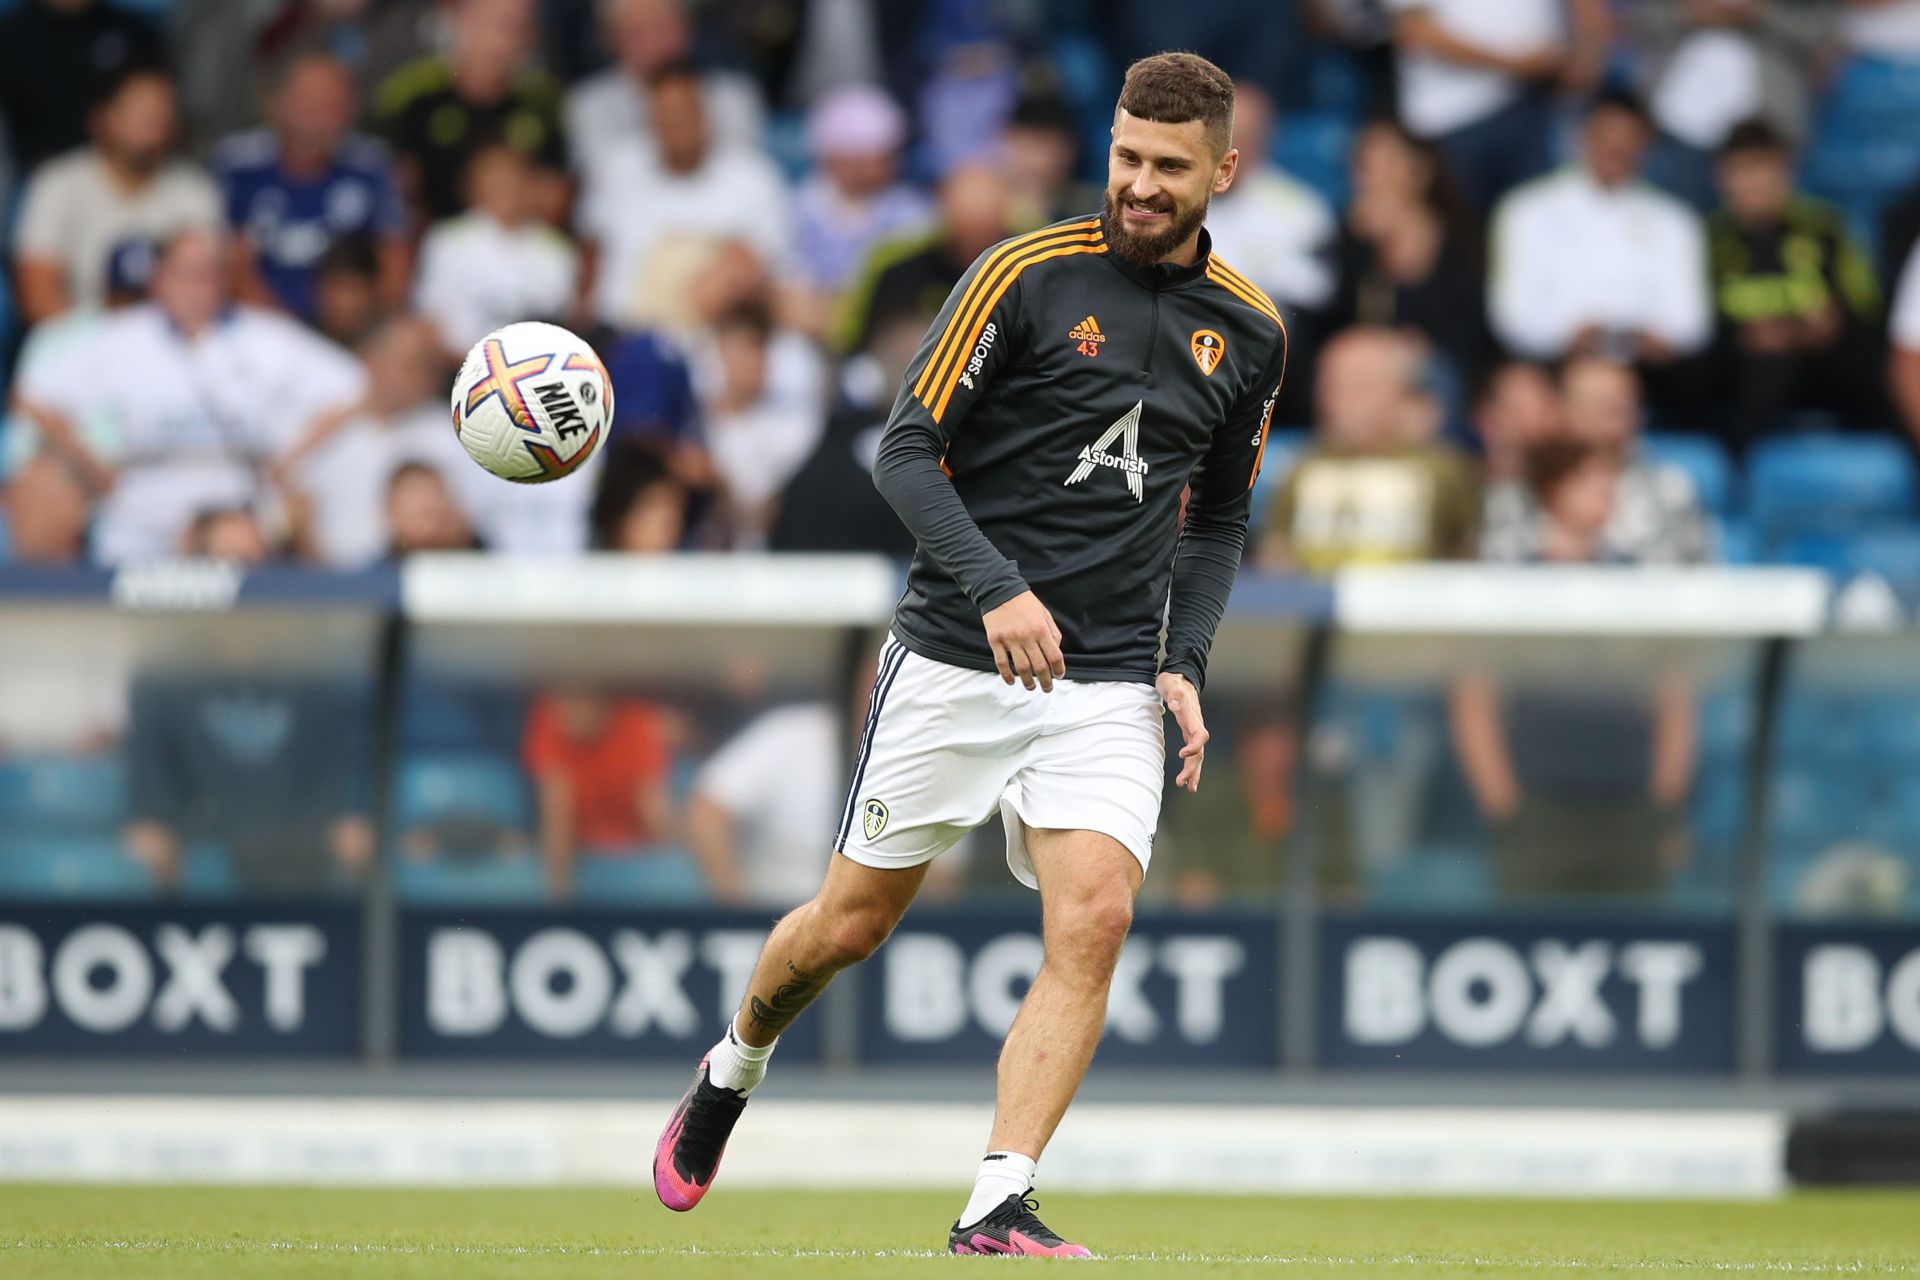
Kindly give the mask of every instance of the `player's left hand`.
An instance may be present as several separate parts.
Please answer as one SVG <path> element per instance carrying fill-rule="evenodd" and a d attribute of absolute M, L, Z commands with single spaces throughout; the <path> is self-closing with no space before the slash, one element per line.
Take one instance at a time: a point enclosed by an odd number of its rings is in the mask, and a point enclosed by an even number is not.
<path fill-rule="evenodd" d="M 1204 761 L 1204 749 L 1210 735 L 1204 724 L 1198 692 L 1184 675 L 1168 672 L 1157 676 L 1156 689 L 1167 710 L 1172 713 L 1181 732 L 1183 744 L 1179 753 L 1182 763 L 1175 785 L 1191 792 L 1197 792 Z"/>

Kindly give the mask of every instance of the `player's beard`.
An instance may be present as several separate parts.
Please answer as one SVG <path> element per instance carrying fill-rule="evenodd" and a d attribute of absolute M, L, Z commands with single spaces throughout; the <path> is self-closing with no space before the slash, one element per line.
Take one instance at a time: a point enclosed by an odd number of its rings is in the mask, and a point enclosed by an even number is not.
<path fill-rule="evenodd" d="M 1135 232 L 1125 224 L 1121 206 L 1123 197 L 1109 188 L 1105 197 L 1105 233 L 1109 250 L 1132 265 L 1149 268 L 1168 256 L 1203 224 L 1210 201 L 1205 195 L 1197 205 L 1183 213 L 1172 198 L 1164 194 L 1148 204 L 1149 208 L 1172 211 L 1173 215 L 1162 229 L 1146 233 Z"/>

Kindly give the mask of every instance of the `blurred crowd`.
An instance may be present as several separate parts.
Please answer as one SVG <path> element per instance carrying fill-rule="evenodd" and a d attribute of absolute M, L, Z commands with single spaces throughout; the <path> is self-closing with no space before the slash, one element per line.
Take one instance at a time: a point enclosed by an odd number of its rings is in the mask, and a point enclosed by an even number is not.
<path fill-rule="evenodd" d="M 6 211 L 0 565 L 120 565 L 180 556 L 354 570 L 426 551 L 912 550 L 869 475 L 901 371 L 947 293 L 976 255 L 1011 233 L 1100 207 L 1111 106 L 1128 60 L 1166 48 L 1194 48 L 1235 75 L 1239 178 L 1208 218 L 1214 246 L 1287 315 L 1293 352 L 1248 554 L 1263 567 L 1321 575 L 1355 563 L 1448 559 L 1623 564 L 1794 557 L 1793 532 L 1744 520 L 1732 478 L 1783 439 L 1868 447 L 1872 466 L 1907 468 L 1920 411 L 1920 0 L 1012 0 L 0 0 L 0 210 Z M 651 703 L 557 690 L 518 710 L 493 747 L 533 796 L 498 823 L 542 848 L 549 889 L 566 892 L 576 848 L 676 847 L 647 892 L 740 896 L 754 860 L 840 784 L 780 766 L 799 759 L 838 769 L 838 708 L 770 711 L 691 775 L 685 719 Z M 309 724 L 323 756 L 344 703 L 232 684 L 133 696 L 130 850 L 162 879 L 179 876 L 195 786 L 250 796 L 225 843 L 284 840 L 289 807 L 310 809 L 325 864 L 352 872 L 371 854 L 364 795 L 286 797 L 232 769 L 234 753 L 278 724 L 278 777 Z M 588 334 L 610 369 L 618 412 L 605 450 L 578 480 L 508 486 L 467 461 L 446 421 L 446 390 L 461 354 L 493 326 L 546 318 Z M 1454 691 L 1449 724 L 1474 800 L 1491 821 L 1567 819 L 1524 806 L 1508 739 L 1526 728 L 1471 682 Z M 1682 804 L 1694 762 L 1685 690 L 1658 692 L 1635 723 L 1648 813 Z M 1239 748 L 1248 776 L 1288 777 L 1302 748 L 1280 717 L 1250 716 Z M 1285 830 L 1285 802 L 1248 786 L 1257 831 Z M 409 851 L 440 847 L 426 800 Z M 504 794 L 468 768 L 474 796 Z"/>
<path fill-rule="evenodd" d="M 1310 434 L 1263 485 L 1256 536 L 1266 563 L 1319 571 L 1350 561 L 1487 555 L 1502 559 L 1692 560 L 1723 550 L 1689 480 L 1638 448 L 1646 431 L 1691 433 L 1734 467 L 1754 444 L 1785 432 L 1920 433 L 1920 144 L 1907 137 L 1920 94 L 1920 0 L 1222 0 L 1174 13 L 1147 0 L 546 0 L 0 0 L 9 348 L 0 561 L 116 564 L 196 553 L 351 569 L 421 550 L 910 549 L 866 479 L 876 434 L 912 346 L 966 264 L 1006 234 L 1099 206 L 1110 103 L 1127 60 L 1162 47 L 1195 47 L 1236 75 L 1240 177 L 1209 218 L 1216 247 L 1287 313 L 1295 352 L 1278 420 Z M 547 318 L 589 333 L 611 369 L 619 412 L 605 457 L 583 482 L 529 489 L 496 484 L 461 457 L 440 406 L 454 361 L 494 325 Z"/>

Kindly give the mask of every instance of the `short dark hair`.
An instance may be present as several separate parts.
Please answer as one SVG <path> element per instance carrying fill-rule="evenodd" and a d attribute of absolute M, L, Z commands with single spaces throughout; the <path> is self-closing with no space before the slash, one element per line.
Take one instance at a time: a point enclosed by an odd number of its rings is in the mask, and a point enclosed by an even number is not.
<path fill-rule="evenodd" d="M 177 89 L 177 80 L 165 66 L 151 59 L 137 58 L 118 69 L 98 84 L 89 100 L 89 108 L 95 110 L 108 106 L 133 84 L 146 80 L 157 80 L 170 89 Z"/>
<path fill-rule="evenodd" d="M 1588 120 L 1605 111 L 1617 111 L 1631 116 L 1644 128 L 1651 129 L 1654 124 L 1646 103 L 1628 88 L 1617 86 L 1602 88 L 1591 100 L 1587 114 Z"/>
<path fill-rule="evenodd" d="M 1720 156 L 1724 158 L 1742 154 L 1767 153 L 1784 157 L 1791 151 L 1785 135 L 1772 122 L 1760 117 L 1753 117 L 1738 122 L 1729 132 L 1721 147 Z"/>
<path fill-rule="evenodd" d="M 370 278 L 377 277 L 379 269 L 378 248 L 370 236 L 357 234 L 336 239 L 322 255 L 315 268 L 318 275 L 345 274 Z"/>
<path fill-rule="evenodd" d="M 1140 59 L 1129 66 L 1116 107 L 1133 117 L 1160 123 L 1178 124 L 1196 120 L 1201 121 L 1208 141 L 1217 155 L 1224 155 L 1231 145 L 1234 108 L 1234 86 L 1230 77 L 1218 66 L 1195 53 L 1167 52 Z"/>

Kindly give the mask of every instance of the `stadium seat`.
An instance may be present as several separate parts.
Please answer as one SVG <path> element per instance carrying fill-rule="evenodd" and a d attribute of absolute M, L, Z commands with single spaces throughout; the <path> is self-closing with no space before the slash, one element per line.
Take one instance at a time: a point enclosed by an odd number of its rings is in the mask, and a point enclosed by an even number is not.
<path fill-rule="evenodd" d="M 1471 848 L 1434 848 L 1415 851 L 1406 858 L 1368 871 L 1369 904 L 1377 908 L 1416 908 L 1420 909 L 1481 907 L 1494 899 L 1491 868 L 1482 850 Z"/>
<path fill-rule="evenodd" d="M 1766 440 L 1755 446 L 1747 470 L 1748 507 L 1764 542 L 1774 547 L 1796 534 L 1845 534 L 1914 516 L 1916 484 L 1914 464 L 1906 449 L 1892 437 L 1798 436 Z"/>
<path fill-rule="evenodd" d="M 1337 209 L 1346 206 L 1349 187 L 1349 157 L 1354 131 L 1352 120 L 1346 113 L 1333 110 L 1292 113 L 1277 125 L 1272 157 L 1274 164 L 1296 179 L 1312 187 Z"/>
<path fill-rule="evenodd" d="M 685 905 L 706 902 L 710 895 L 696 863 L 686 850 L 662 847 L 634 857 L 582 857 L 575 863 L 574 890 L 577 900 L 607 903 Z"/>
<path fill-rule="evenodd" d="M 1847 539 L 1842 565 L 1848 574 L 1876 574 L 1892 583 L 1900 585 L 1920 584 L 1920 523 L 1901 523 L 1867 530 Z"/>
<path fill-rule="evenodd" d="M 515 760 L 489 752 L 419 754 L 405 759 L 400 766 L 398 810 L 402 829 L 439 824 L 476 824 L 516 831 L 530 829 L 530 811 L 525 778 Z"/>
<path fill-rule="evenodd" d="M 183 862 L 180 889 L 183 896 L 191 900 L 232 898 L 239 890 L 238 877 L 230 854 L 223 847 L 198 845 L 187 851 Z"/>
<path fill-rule="evenodd" d="M 1692 479 L 1701 504 L 1715 515 L 1724 515 L 1735 508 L 1734 472 L 1732 462 L 1724 446 L 1713 437 L 1701 434 L 1660 432 L 1648 435 L 1644 442 L 1644 453 L 1654 464 L 1673 467 L 1685 472 Z"/>
<path fill-rule="evenodd" d="M 1723 850 L 1737 847 L 1744 832 L 1747 795 L 1745 777 L 1738 768 L 1714 767 L 1703 771 L 1695 786 L 1690 808 L 1695 839 L 1702 847 Z"/>
<path fill-rule="evenodd" d="M 1865 815 L 1871 798 L 1862 778 L 1853 770 L 1784 765 L 1776 770 L 1769 787 L 1769 833 L 1776 841 L 1819 844 L 1862 836 L 1866 831 Z"/>
<path fill-rule="evenodd" d="M 530 856 L 480 859 L 439 858 L 426 860 L 397 859 L 394 876 L 396 893 L 401 900 L 412 903 L 440 905 L 527 904 L 540 902 L 546 894 L 538 860 Z"/>
<path fill-rule="evenodd" d="M 44 837 L 18 838 L 10 836 L 0 843 L 0 899 L 59 900 L 63 899 L 114 900 L 138 899 L 152 896 L 156 888 L 149 872 L 126 853 L 117 839 L 94 837 Z"/>
<path fill-rule="evenodd" d="M 0 761 L 0 831 L 29 831 L 46 834 L 112 835 L 125 816 L 126 780 L 124 765 L 117 759 L 33 756 Z"/>
<path fill-rule="evenodd" d="M 1755 565 L 1763 562 L 1759 540 L 1751 520 L 1739 517 L 1723 517 L 1717 521 L 1717 543 L 1720 561 L 1730 565 Z"/>

